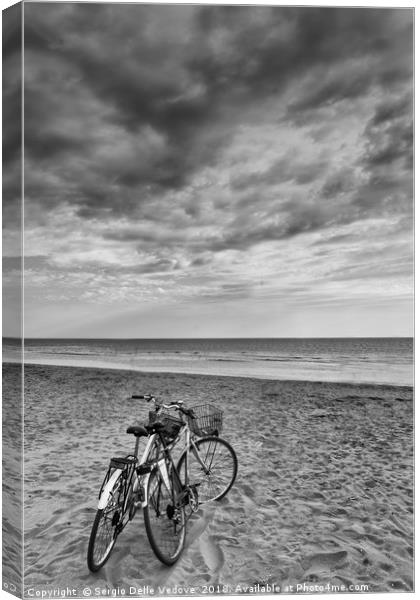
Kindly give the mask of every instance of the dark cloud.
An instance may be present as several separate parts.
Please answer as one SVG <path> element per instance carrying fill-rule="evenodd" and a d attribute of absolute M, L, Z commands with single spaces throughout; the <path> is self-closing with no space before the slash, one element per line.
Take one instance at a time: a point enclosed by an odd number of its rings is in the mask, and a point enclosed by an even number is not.
<path fill-rule="evenodd" d="M 223 251 L 245 251 L 260 243 L 290 240 L 301 234 L 317 232 L 371 217 L 402 217 L 411 211 L 412 141 L 412 12 L 403 10 L 307 8 L 28 3 L 25 8 L 25 154 L 25 193 L 27 206 L 33 208 L 27 226 L 45 221 L 60 208 L 73 209 L 106 255 L 103 259 L 52 260 L 43 267 L 64 271 L 74 269 L 110 277 L 135 275 L 148 277 L 212 269 Z M 216 297 L 251 297 L 252 284 L 234 281 L 214 292 Z M 364 138 L 349 141 L 357 149 L 346 154 L 346 117 L 359 118 Z M 6 144 L 11 173 L 17 168 L 19 143 L 11 138 Z M 327 147 L 335 128 L 343 137 L 343 160 L 337 159 L 341 146 Z M 331 244 L 347 240 L 340 232 L 330 243 L 322 260 L 327 260 Z M 14 183 L 6 179 L 10 197 L 19 192 Z M 206 181 L 206 169 L 215 170 L 216 181 Z M 261 147 L 261 155 L 246 159 L 253 147 Z M 120 253 L 114 261 L 105 259 L 117 246 Z M 237 143 L 238 154 L 231 159 L 228 152 Z M 226 180 L 218 182 L 216 175 L 224 169 Z M 263 144 L 268 130 L 274 138 Z"/>
<path fill-rule="evenodd" d="M 157 249 L 162 248 L 184 248 L 198 257 L 192 260 L 192 266 L 209 264 L 211 259 L 202 257 L 201 252 L 220 252 L 228 250 L 245 250 L 262 242 L 284 240 L 299 234 L 316 230 L 325 227 L 326 214 L 315 205 L 293 208 L 287 207 L 288 215 L 283 220 L 275 215 L 264 223 L 246 216 L 229 225 L 225 226 L 219 235 L 210 235 L 205 237 L 191 238 L 181 231 L 156 231 L 152 229 L 148 232 L 133 231 L 129 229 L 116 232 L 110 232 L 104 233 L 103 237 L 108 240 L 113 240 L 129 244 L 137 242 L 139 251 L 143 251 L 148 247 Z M 339 221 L 345 221 L 344 217 Z M 252 229 L 249 227 L 252 222 Z M 248 224 L 244 228 L 244 223 Z"/>
<path fill-rule="evenodd" d="M 367 93 L 372 86 L 376 83 L 374 75 L 368 69 L 367 72 L 349 74 L 345 72 L 335 76 L 332 81 L 325 83 L 321 77 L 321 83 L 316 84 L 315 90 L 311 84 L 311 88 L 305 96 L 294 102 L 289 105 L 289 117 L 298 114 L 300 118 L 305 111 L 314 111 L 319 108 L 325 106 L 345 100 L 351 100 Z"/>
<path fill-rule="evenodd" d="M 392 89 L 397 90 L 412 79 L 412 69 L 413 25 L 411 12 L 406 10 L 344 9 L 332 9 L 330 15 L 331 21 L 325 19 L 324 24 L 330 23 L 332 27 L 332 32 L 322 31 L 322 40 L 312 53 L 307 47 L 307 55 L 312 63 L 312 73 L 308 75 L 300 96 L 289 103 L 288 116 L 299 122 L 316 121 L 319 117 L 318 110 L 344 101 L 352 101 L 365 95 L 375 88 L 387 93 Z"/>
<path fill-rule="evenodd" d="M 255 96 L 283 88 L 293 78 L 317 66 L 329 68 L 345 59 L 363 57 L 367 55 L 387 52 L 395 46 L 391 36 L 397 32 L 412 34 L 412 24 L 409 12 L 388 10 L 327 8 L 293 8 L 203 7 L 197 19 L 199 38 L 208 39 L 214 32 L 218 32 L 218 39 L 229 38 L 230 53 L 217 53 L 206 51 L 210 47 L 205 43 L 200 47 L 201 51 L 193 55 L 192 64 L 201 75 L 215 88 L 219 89 L 228 84 L 232 84 L 240 94 L 244 87 L 252 89 Z"/>
<path fill-rule="evenodd" d="M 323 185 L 320 194 L 323 199 L 331 200 L 336 199 L 342 194 L 351 192 L 357 188 L 357 181 L 352 170 L 347 167 L 343 168 L 330 174 Z"/>
<path fill-rule="evenodd" d="M 117 231 L 108 231 L 103 234 L 103 238 L 106 240 L 129 243 L 135 242 L 139 244 L 140 249 L 146 244 L 169 246 L 175 244 L 181 244 L 186 242 L 185 232 L 178 230 L 167 230 L 164 232 L 157 230 L 156 231 L 151 223 L 150 226 L 147 230 L 140 230 L 129 228 L 124 228 Z"/>
<path fill-rule="evenodd" d="M 162 11 L 155 7 L 127 6 L 85 5 L 68 9 L 64 21 L 68 26 L 60 30 L 57 15 L 51 7 L 39 5 L 27 15 L 29 71 L 35 60 L 39 62 L 53 51 L 57 64 L 64 64 L 64 72 L 69 79 L 66 91 L 62 90 L 62 76 L 44 77 L 45 86 L 28 83 L 28 93 L 31 97 L 31 113 L 28 117 L 28 133 L 27 152 L 38 159 L 49 158 L 54 151 L 66 154 L 80 152 L 87 157 L 91 173 L 109 183 L 110 179 L 118 177 L 119 186 L 141 194 L 143 187 L 152 186 L 155 191 L 180 188 L 195 165 L 207 162 L 221 141 L 211 133 L 201 132 L 200 146 L 196 144 L 197 129 L 211 118 L 213 105 L 198 81 L 195 85 L 184 65 L 189 49 L 183 47 L 182 39 L 169 35 L 167 39 L 159 30 L 159 25 L 165 25 L 168 33 L 172 17 L 177 17 L 179 12 L 187 14 L 192 10 L 185 7 L 168 7 Z M 51 118 L 51 104 L 55 103 L 56 112 L 64 112 L 70 94 L 76 94 L 75 110 L 82 91 L 88 97 L 95 98 L 106 107 L 105 121 L 98 126 L 123 127 L 128 138 L 136 133 L 144 137 L 132 149 L 131 159 L 122 166 L 116 153 L 115 160 L 102 161 L 91 156 L 98 142 L 86 116 L 87 128 L 73 136 L 67 133 L 67 139 L 50 127 L 40 127 L 42 116 Z M 98 199 L 83 188 L 75 201 L 88 209 L 95 207 L 100 211 L 102 202 L 112 207 L 112 201 Z M 149 128 L 163 138 L 159 148 L 150 148 L 143 128 Z M 78 115 L 70 112 L 70 118 L 77 119 Z M 152 28 L 152 36 L 148 32 L 148 27 Z M 61 8 L 58 15 L 63 16 Z"/>
<path fill-rule="evenodd" d="M 195 267 L 200 267 L 211 264 L 213 260 L 213 257 L 208 255 L 199 255 L 191 261 L 190 266 Z"/>
<path fill-rule="evenodd" d="M 375 149 L 383 145 L 385 139 L 387 147 L 393 139 L 396 146 L 405 145 L 404 152 L 412 152 L 413 132 L 413 92 L 411 80 L 408 80 L 402 94 L 392 96 L 381 102 L 375 107 L 375 112 L 373 116 L 367 124 L 365 132 L 368 142 L 368 152 L 371 148 Z"/>
<path fill-rule="evenodd" d="M 365 157 L 365 162 L 371 167 L 384 166 L 388 167 L 397 160 L 403 159 L 403 165 L 405 169 L 411 171 L 413 160 L 413 124 L 410 117 L 401 119 L 401 114 L 395 120 L 387 122 L 388 126 L 379 130 L 371 129 L 367 134 L 369 141 L 369 147 Z"/>
<path fill-rule="evenodd" d="M 246 110 L 263 99 L 285 93 L 292 83 L 306 78 L 308 82 L 290 105 L 289 113 L 296 119 L 322 106 L 363 95 L 374 85 L 390 86 L 395 79 L 409 77 L 412 36 L 411 12 L 402 10 L 309 8 L 70 4 L 55 5 L 38 3 L 28 5 L 25 12 L 26 78 L 25 94 L 27 98 L 26 151 L 35 168 L 55 173 L 46 186 L 33 186 L 28 172 L 27 196 L 41 202 L 63 201 L 76 206 L 83 218 L 108 218 L 113 215 L 135 215 L 144 198 L 158 197 L 169 190 L 181 190 L 201 167 L 213 163 L 230 141 Z M 300 183 L 311 183 L 319 174 L 318 167 L 309 165 L 303 170 L 289 174 Z M 111 141 L 116 131 L 127 137 L 126 146 L 115 139 L 115 153 L 102 151 Z M 267 174 L 270 180 L 287 177 L 278 164 Z M 239 177 L 234 186 L 247 185 Z M 364 67 L 354 63 L 363 58 Z"/>
<path fill-rule="evenodd" d="M 374 128 L 394 121 L 412 112 L 412 100 L 411 96 L 407 95 L 406 96 L 396 97 L 380 102 L 375 109 L 375 113 L 368 125 L 368 128 Z"/>
<path fill-rule="evenodd" d="M 259 243 L 265 242 L 286 240 L 299 234 L 313 232 L 325 226 L 325 215 L 315 206 L 308 206 L 300 208 L 282 219 L 262 224 L 254 220 L 252 228 L 234 227 L 226 230 L 224 234 L 219 238 L 205 240 L 197 245 L 201 249 L 205 249 L 214 252 L 219 252 L 227 250 L 245 250 L 250 248 Z"/>
<path fill-rule="evenodd" d="M 354 205 L 362 209 L 362 214 L 388 214 L 401 215 L 412 212 L 413 190 L 413 119 L 411 94 L 404 90 L 403 94 L 381 102 L 376 106 L 374 114 L 367 124 L 364 134 L 365 138 L 365 151 L 360 161 L 365 175 L 365 182 L 359 188 L 354 198 Z M 412 82 L 408 81 L 405 87 L 410 90 Z"/>
<path fill-rule="evenodd" d="M 21 27 L 22 5 L 18 4 L 3 11 L 2 34 L 2 161 L 3 180 L 2 185 L 3 220 L 3 228 L 20 228 L 21 222 L 21 197 L 22 193 L 21 180 L 21 170 L 22 162 L 21 141 L 22 121 L 21 117 L 22 107 L 22 42 Z"/>

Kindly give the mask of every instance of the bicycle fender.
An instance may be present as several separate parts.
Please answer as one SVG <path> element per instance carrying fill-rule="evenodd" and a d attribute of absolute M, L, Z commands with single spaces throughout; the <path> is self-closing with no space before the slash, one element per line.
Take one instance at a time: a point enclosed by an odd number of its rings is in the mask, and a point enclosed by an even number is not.
<path fill-rule="evenodd" d="M 147 507 L 147 499 L 149 496 L 149 489 L 151 474 L 158 470 L 164 483 L 169 491 L 171 486 L 170 481 L 168 470 L 164 459 L 161 459 L 157 464 L 154 470 L 146 475 L 143 483 L 144 491 L 144 499 L 141 504 L 142 508 Z M 153 489 L 151 493 L 153 493 Z"/>
<path fill-rule="evenodd" d="M 116 469 L 104 487 L 100 498 L 98 504 L 98 510 L 106 507 L 108 500 L 110 494 L 118 478 L 122 474 L 122 469 Z"/>
<path fill-rule="evenodd" d="M 144 499 L 141 504 L 142 508 L 144 508 L 147 506 L 147 502 L 149 486 L 150 479 L 151 473 L 148 473 L 145 477 L 143 483 L 144 495 Z"/>

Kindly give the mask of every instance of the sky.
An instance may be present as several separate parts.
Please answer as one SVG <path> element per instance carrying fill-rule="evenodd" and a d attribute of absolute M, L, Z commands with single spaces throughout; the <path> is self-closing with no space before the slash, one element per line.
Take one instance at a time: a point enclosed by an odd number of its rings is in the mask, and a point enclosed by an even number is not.
<path fill-rule="evenodd" d="M 24 229 L 25 337 L 288 337 L 411 336 L 413 332 L 413 11 L 405 9 L 161 5 L 53 4 L 25 4 L 24 109 Z M 18 211 L 19 144 L 11 118 L 4 123 L 3 258 L 4 297 L 12 304 L 19 276 Z M 19 49 L 10 31 L 4 67 L 6 99 L 16 94 L 15 68 Z M 16 325 L 6 309 L 2 334 L 16 336 Z"/>

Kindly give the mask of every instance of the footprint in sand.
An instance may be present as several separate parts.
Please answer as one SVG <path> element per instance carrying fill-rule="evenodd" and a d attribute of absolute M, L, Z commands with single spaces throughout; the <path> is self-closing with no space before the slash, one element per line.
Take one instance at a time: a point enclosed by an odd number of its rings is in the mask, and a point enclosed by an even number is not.
<path fill-rule="evenodd" d="M 245 484 L 242 487 L 242 489 L 245 494 L 246 499 L 250 499 L 253 500 L 255 496 L 255 491 L 253 487 L 249 485 Z"/>
<path fill-rule="evenodd" d="M 347 557 L 347 551 L 336 551 L 338 552 L 322 553 L 318 553 L 304 559 L 303 564 L 305 570 L 322 570 L 327 569 L 331 570 L 332 568 L 337 566 L 344 562 Z"/>
<path fill-rule="evenodd" d="M 189 547 L 199 538 L 204 535 L 207 528 L 212 521 L 214 517 L 213 513 L 207 510 L 203 510 L 203 514 L 198 513 L 198 518 L 191 521 L 190 527 L 187 533 L 186 541 L 184 549 Z"/>
<path fill-rule="evenodd" d="M 213 573 L 218 572 L 224 563 L 224 555 L 218 543 L 218 539 L 215 535 L 203 534 L 200 538 L 199 545 L 200 551 L 209 570 Z"/>

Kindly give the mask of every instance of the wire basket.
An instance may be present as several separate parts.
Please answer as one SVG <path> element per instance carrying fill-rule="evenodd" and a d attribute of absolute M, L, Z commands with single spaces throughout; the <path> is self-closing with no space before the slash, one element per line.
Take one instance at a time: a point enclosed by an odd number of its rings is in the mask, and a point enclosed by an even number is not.
<path fill-rule="evenodd" d="M 180 418 L 163 410 L 157 415 L 154 411 L 149 411 L 149 424 L 151 424 L 157 420 L 163 423 L 164 427 L 162 431 L 167 441 L 171 441 L 176 438 L 184 422 L 181 418 Z"/>
<path fill-rule="evenodd" d="M 205 404 L 192 407 L 196 418 L 189 418 L 190 429 L 197 435 L 201 436 L 210 435 L 217 435 L 221 433 L 223 426 L 223 411 L 213 405 L 208 404 Z"/>

